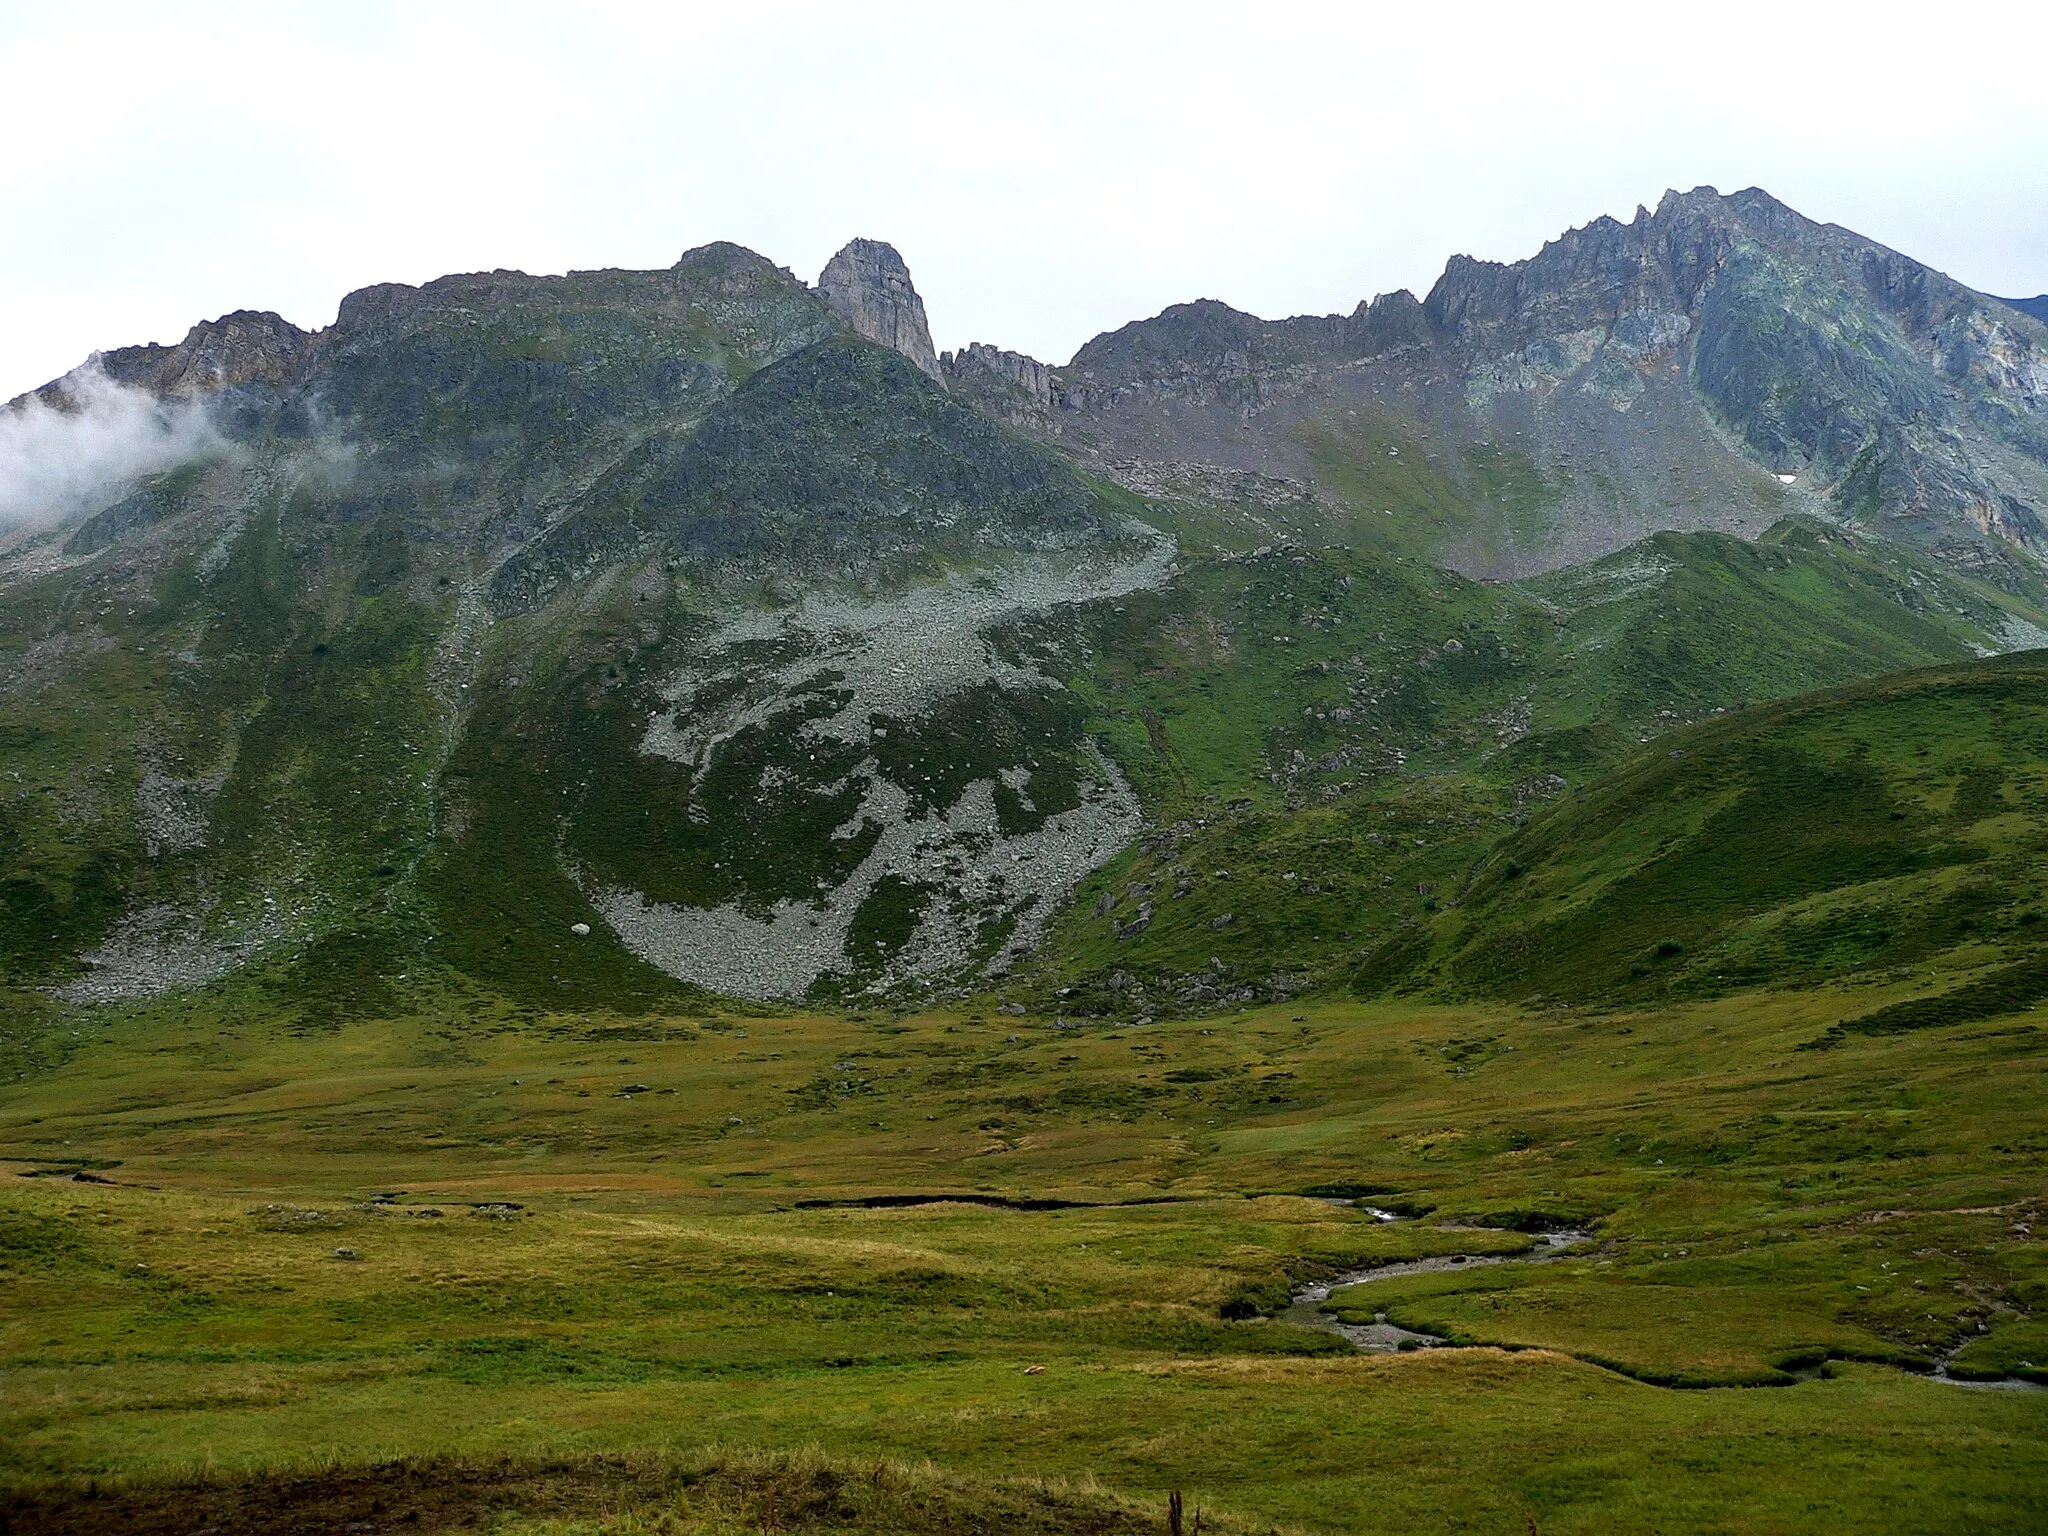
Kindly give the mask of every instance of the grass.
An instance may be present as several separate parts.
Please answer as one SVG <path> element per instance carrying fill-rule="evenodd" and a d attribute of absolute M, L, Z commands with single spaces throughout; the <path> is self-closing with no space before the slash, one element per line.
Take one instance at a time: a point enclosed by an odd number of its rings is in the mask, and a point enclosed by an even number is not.
<path fill-rule="evenodd" d="M 277 1474 L 222 1478 L 188 1477 L 69 1487 L 20 1500 L 14 1520 L 39 1530 L 86 1532 L 116 1526 L 131 1532 L 189 1529 L 196 1520 L 225 1534 L 274 1530 L 283 1522 L 320 1522 L 327 1530 L 392 1520 L 419 1530 L 487 1521 L 491 1529 L 521 1536 L 580 1536 L 584 1533 L 703 1533 L 707 1536 L 788 1528 L 887 1533 L 982 1531 L 992 1522 L 1020 1532 L 1080 1532 L 1095 1536 L 1154 1530 L 1160 1509 L 1111 1495 L 1089 1483 L 949 1476 L 928 1463 L 830 1458 L 815 1451 L 774 1454 L 711 1451 L 685 1455 L 651 1452 L 573 1457 L 446 1457 L 420 1463 L 316 1465 Z M 1210 1512 L 1204 1524 L 1227 1532 L 1245 1528 Z"/>
<path fill-rule="evenodd" d="M 1175 586 L 1084 615 L 1087 664 L 1067 680 L 1155 819 L 1157 833 L 1085 882 L 1027 978 L 1045 1000 L 1065 986 L 1089 1008 L 1137 1018 L 1252 989 L 1263 1000 L 1327 983 L 1369 962 L 1361 984 L 1377 991 L 1413 972 L 1486 855 L 1546 805 L 1615 769 L 1644 744 L 1684 724 L 1723 719 L 1790 692 L 1867 677 L 1872 669 L 1961 660 L 2016 598 L 1834 530 L 1791 521 L 1755 545 L 1717 534 L 1660 535 L 1593 566 L 1525 583 L 1487 587 L 1376 549 L 1279 549 L 1193 561 Z M 1804 745 L 1745 766 L 1750 800 L 1725 806 L 1693 794 L 1688 814 L 1724 813 L 1702 844 L 1721 865 L 1658 866 L 1685 890 L 1613 893 L 1645 931 L 1609 945 L 1615 905 L 1584 911 L 1580 936 L 1558 935 L 1571 958 L 1524 957 L 1517 925 L 1508 955 L 1465 957 L 1470 983 L 1507 996 L 1662 985 L 1671 971 L 1719 973 L 1733 986 L 1802 981 L 1871 963 L 1874 951 L 1952 948 L 1986 903 L 1938 832 L 1919 822 L 1863 838 L 1868 863 L 1888 840 L 1898 857 L 1944 866 L 1909 898 L 1934 902 L 1934 924 L 1867 923 L 1861 910 L 1801 909 L 1763 893 L 1785 925 L 1749 924 L 1740 960 L 1715 950 L 1712 964 L 1652 962 L 1659 944 L 1699 945 L 1688 918 L 1711 889 L 1744 909 L 1760 897 L 1747 870 L 1777 866 L 1813 895 L 1849 880 L 1837 857 L 1809 865 L 1809 842 L 1860 825 L 1857 796 L 1879 793 L 1888 760 L 1854 763 L 1834 741 L 1816 758 Z M 1962 772 L 1965 744 L 1927 712 L 1898 726 L 1937 741 Z M 1984 751 L 2019 773 L 2036 749 L 2023 731 Z M 1576 844 L 1559 854 L 1581 879 L 1605 867 Z M 1649 838 L 1700 833 L 1651 814 L 1636 829 Z M 1510 921 L 1496 900 L 1475 922 L 1485 934 Z M 1582 973 L 1602 955 L 1615 961 L 1621 979 Z M 1999 727 L 1985 714 L 1964 732 L 1974 744 Z M 1649 780 L 1706 778 L 1691 764 Z M 1134 934 L 1129 920 L 1149 902 L 1150 920 Z"/>
<path fill-rule="evenodd" d="M 1839 1007 L 1881 1008 L 1888 993 L 1727 998 L 1610 1015 L 1321 1002 L 1138 1027 L 1059 1027 L 1049 1015 L 843 1018 L 548 1012 L 450 988 L 315 1036 L 213 1004 L 69 1016 L 61 1062 L 0 1089 L 0 1253 L 0 1436 L 8 1479 L 55 1509 L 89 1476 L 144 1490 L 202 1469 L 206 1489 L 287 1483 L 312 1455 L 355 1487 L 438 1477 L 451 1452 L 560 1468 L 580 1457 L 807 1457 L 848 1477 L 877 1460 L 934 1461 L 966 1501 L 1007 1508 L 991 1479 L 1096 1480 L 1109 1507 L 1156 1510 L 1170 1488 L 1248 1527 L 1439 1529 L 1449 1524 L 1552 1530 L 1930 1529 L 1963 1507 L 1980 1529 L 2038 1524 L 2043 1398 L 1962 1391 L 1916 1375 L 1957 1343 L 1987 1371 L 2033 1359 L 2048 1263 L 2037 1255 L 2045 1051 L 2037 1032 L 1978 1020 L 1797 1051 Z M 1430 1254 L 1526 1252 L 1525 1227 L 1591 1225 L 1582 1256 L 1367 1285 L 1359 1304 L 1481 1347 L 1360 1358 L 1322 1334 L 1223 1312 L 1271 1310 L 1294 1284 Z M 517 1473 L 504 1517 L 564 1530 L 594 1519 L 575 1473 L 529 1508 Z M 711 1517 L 642 1488 L 602 1507 L 663 1530 Z M 1420 1214 L 1393 1225 L 1300 1191 L 1333 1189 Z M 830 1203 L 949 1192 L 1047 1205 Z M 1673 1391 L 1659 1384 L 1790 1380 L 1778 1390 Z"/>
<path fill-rule="evenodd" d="M 1840 1028 L 1867 1033 L 1986 1018 L 2029 1006 L 2048 991 L 2039 960 L 2043 745 L 2048 745 L 2048 669 L 2037 652 L 2015 657 L 1896 676 L 1757 710 L 1674 734 L 1500 844 L 1477 869 L 1455 909 L 1433 920 L 1441 984 L 1500 995 L 1608 1001 L 1769 985 L 1813 985 L 1859 976 L 1898 979 L 1995 970 L 1961 991 L 1894 1003 L 1869 1016 L 1845 1016 Z"/>

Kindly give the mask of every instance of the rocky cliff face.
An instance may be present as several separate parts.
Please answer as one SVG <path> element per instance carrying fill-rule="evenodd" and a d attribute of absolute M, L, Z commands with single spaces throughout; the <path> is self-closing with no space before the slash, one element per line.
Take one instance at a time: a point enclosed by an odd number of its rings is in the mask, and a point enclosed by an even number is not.
<path fill-rule="evenodd" d="M 1753 535 L 1788 510 L 1819 511 L 1977 561 L 1987 540 L 2048 555 L 2048 331 L 2029 315 L 1837 227 L 1816 225 L 1756 190 L 1725 197 L 1708 188 L 1667 197 L 1626 224 L 1603 217 L 1512 266 L 1455 257 L 1424 301 L 1394 293 L 1346 315 L 1265 322 L 1210 301 L 1181 306 L 1091 342 L 1052 379 L 1053 430 L 1109 464 L 1148 460 L 1200 463 L 1308 480 L 1364 517 L 1393 516 L 1427 552 L 1473 574 L 1507 575 L 1578 562 L 1660 528 L 1717 528 Z M 1405 455 L 1405 488 L 1386 472 Z"/>
<path fill-rule="evenodd" d="M 945 378 L 931 340 L 925 309 L 902 259 L 893 246 L 883 242 L 855 238 L 832 258 L 820 276 L 817 291 L 855 333 L 901 353 L 934 381 L 944 384 Z"/>

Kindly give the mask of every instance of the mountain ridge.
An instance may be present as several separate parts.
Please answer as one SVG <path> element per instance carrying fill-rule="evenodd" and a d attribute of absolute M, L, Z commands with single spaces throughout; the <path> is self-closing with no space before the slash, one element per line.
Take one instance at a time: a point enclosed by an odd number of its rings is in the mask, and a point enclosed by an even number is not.
<path fill-rule="evenodd" d="M 1755 188 L 1725 197 L 1707 188 L 1667 195 L 1628 224 L 1603 216 L 1512 265 L 1454 256 L 1428 295 L 1386 294 L 1346 315 L 1262 321 L 1211 301 L 1177 306 L 1089 342 L 1053 377 L 1056 402 L 1040 425 L 1100 461 L 1168 458 L 1306 480 L 1359 514 L 1387 495 L 1370 477 L 1360 486 L 1361 455 L 1396 444 L 1439 453 L 1453 481 L 1470 483 L 1472 450 L 1510 451 L 1525 461 L 1527 489 L 1507 511 L 1436 536 L 1430 551 L 1471 574 L 1508 575 L 1596 556 L 1655 528 L 1716 526 L 1753 534 L 1794 507 L 1856 519 L 1968 561 L 1992 539 L 2041 551 L 2048 536 L 2048 331 L 2004 305 L 1838 226 L 1813 224 Z M 1693 487 L 1711 484 L 1728 502 L 1703 506 Z M 1806 293 L 1787 273 L 1812 273 Z"/>
<path fill-rule="evenodd" d="M 155 471 L 127 470 L 53 520 L 12 529 L 0 551 L 1 890 L 18 940 L 7 976 L 83 999 L 134 996 L 279 964 L 289 996 L 321 997 L 317 975 L 446 970 L 519 996 L 643 1008 L 696 989 L 830 1001 L 1002 985 L 1189 1006 L 1331 985 L 1353 947 L 1412 916 L 1388 881 L 1437 890 L 1537 804 L 1610 768 L 1632 743 L 1717 711 L 1874 672 L 2035 645 L 2048 635 L 2048 586 L 2018 514 L 1974 522 L 1931 498 L 1990 465 L 2023 483 L 2037 326 L 1899 258 L 1754 195 L 1696 192 L 1570 233 L 1522 265 L 1455 260 L 1429 296 L 1385 295 L 1347 315 L 1268 323 L 1204 300 L 1095 339 L 1066 370 L 983 344 L 935 357 L 907 266 L 879 241 L 850 244 L 815 288 L 740 246 L 707 244 L 657 272 L 478 273 L 359 289 L 319 333 L 248 311 L 200 324 L 179 345 L 123 349 L 7 408 L 48 428 L 139 398 L 143 424 L 204 420 Z M 1348 919 L 1269 865 L 1330 818 L 1351 866 L 1312 884 L 1362 895 Z M 1421 863 L 1374 830 L 1381 822 L 1431 829 Z M 1194 858 L 1238 873 L 1214 892 L 1172 869 Z M 1788 343 L 1753 339 L 1780 298 Z M 1812 445 L 1796 470 L 1756 445 Z M 1225 989 L 1198 975 L 1212 958 L 1239 971 Z"/>
<path fill-rule="evenodd" d="M 893 246 L 857 239 L 836 255 L 812 290 L 742 248 L 717 243 L 686 254 L 676 266 L 737 261 L 777 273 L 855 332 L 896 351 L 997 419 L 1078 453 L 1100 472 L 1142 488 L 1195 466 L 1312 484 L 1354 532 L 1390 498 L 1372 461 L 1401 442 L 1437 457 L 1445 494 L 1474 504 L 1462 517 L 1423 516 L 1422 548 L 1472 575 L 1512 575 L 1595 557 L 1659 527 L 1722 527 L 1754 535 L 1791 509 L 1853 519 L 1968 563 L 2000 543 L 2048 550 L 2048 330 L 2022 301 L 1995 300 L 1838 225 L 1813 223 L 1755 187 L 1725 197 L 1707 187 L 1666 194 L 1627 223 L 1602 215 L 1513 264 L 1454 255 L 1424 298 L 1402 290 L 1359 303 L 1349 314 L 1263 320 L 1204 298 L 1091 339 L 1061 368 L 980 342 L 937 356 L 914 284 Z M 178 346 L 127 348 L 100 355 L 110 377 L 170 397 L 272 390 L 348 332 L 458 294 L 489 303 L 507 286 L 605 280 L 605 273 L 539 279 L 503 271 L 365 288 L 345 298 L 333 327 L 308 334 L 274 316 L 241 311 L 197 326 Z M 1486 507 L 1474 496 L 1475 452 L 1515 458 L 1521 484 Z"/>

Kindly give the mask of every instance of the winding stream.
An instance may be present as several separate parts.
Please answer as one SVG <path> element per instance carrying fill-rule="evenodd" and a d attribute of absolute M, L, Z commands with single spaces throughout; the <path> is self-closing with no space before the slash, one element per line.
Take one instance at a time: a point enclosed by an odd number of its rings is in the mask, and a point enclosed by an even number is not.
<path fill-rule="evenodd" d="M 1973 1390 L 2036 1392 L 2048 1391 L 2048 1385 L 2016 1377 L 2008 1377 L 1990 1380 L 1978 1380 L 1957 1378 L 1949 1373 L 1949 1363 L 1973 1340 L 1967 1336 L 1963 1341 L 1940 1355 L 1930 1378 L 1955 1387 Z"/>
<path fill-rule="evenodd" d="M 1448 1347 L 1448 1339 L 1406 1329 L 1388 1321 L 1385 1312 L 1377 1312 L 1371 1324 L 1345 1324 L 1325 1307 L 1334 1290 L 1375 1281 L 1509 1263 L 1543 1262 L 1564 1256 L 1573 1246 L 1590 1238 L 1587 1232 L 1570 1230 L 1541 1235 L 1540 1248 L 1512 1255 L 1448 1255 L 1395 1263 L 1345 1273 L 1293 1292 L 1289 1307 L 1276 1315 L 1275 1320 L 1340 1335 L 1367 1352 L 1393 1352 L 1406 1348 Z M 1948 1364 L 1971 1340 L 1967 1338 L 1940 1356 L 1927 1378 L 1963 1389 L 2028 1392 L 2048 1391 L 2048 1386 L 2014 1377 L 1984 1381 L 1957 1378 L 1949 1373 Z M 1360 1205 L 1378 1221 L 1395 1221 L 1396 1215 Z"/>
<path fill-rule="evenodd" d="M 1401 1328 L 1387 1321 L 1384 1313 L 1377 1313 L 1372 1324 L 1346 1324 L 1324 1307 L 1333 1290 L 1374 1281 L 1508 1263 L 1540 1262 L 1562 1256 L 1570 1247 L 1589 1238 L 1586 1232 L 1571 1230 L 1541 1235 L 1540 1248 L 1510 1255 L 1449 1255 L 1392 1263 L 1345 1273 L 1294 1292 L 1289 1307 L 1275 1316 L 1276 1320 L 1340 1335 L 1364 1351 L 1393 1352 L 1405 1347 L 1442 1347 L 1448 1342 L 1442 1338 Z M 1393 1214 L 1361 1206 L 1379 1221 L 1395 1221 Z"/>

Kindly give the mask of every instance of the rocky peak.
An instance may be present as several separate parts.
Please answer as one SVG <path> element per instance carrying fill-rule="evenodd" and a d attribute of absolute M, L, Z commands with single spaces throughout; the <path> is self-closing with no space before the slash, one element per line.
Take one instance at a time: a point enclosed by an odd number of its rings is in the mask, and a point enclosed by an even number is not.
<path fill-rule="evenodd" d="M 1409 291 L 1404 289 L 1375 297 L 1369 304 L 1362 300 L 1348 320 L 1354 347 L 1359 356 L 1374 356 L 1400 347 L 1427 346 L 1431 334 L 1427 316 L 1421 302 Z"/>
<path fill-rule="evenodd" d="M 166 393 L 189 394 L 254 382 L 285 385 L 296 368 L 308 334 L 275 313 L 244 310 L 196 324 L 176 350 L 163 385 Z"/>
<path fill-rule="evenodd" d="M 824 268 L 817 287 L 821 295 L 857 334 L 901 353 L 941 386 L 946 381 L 931 340 L 924 306 L 899 252 L 886 243 L 856 238 L 840 250 Z"/>
<path fill-rule="evenodd" d="M 101 354 L 100 362 L 107 375 L 119 382 L 144 388 L 161 397 L 189 397 L 250 384 L 265 384 L 281 388 L 291 381 L 301 362 L 310 335 L 275 313 L 243 310 L 194 325 L 177 346 L 146 345 Z"/>

